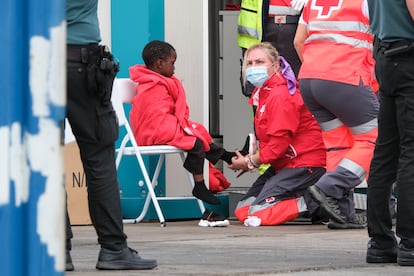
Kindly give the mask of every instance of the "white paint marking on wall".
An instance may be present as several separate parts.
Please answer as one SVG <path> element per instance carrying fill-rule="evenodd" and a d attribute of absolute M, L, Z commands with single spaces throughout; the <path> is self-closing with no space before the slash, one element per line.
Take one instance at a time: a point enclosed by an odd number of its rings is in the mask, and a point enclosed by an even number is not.
<path fill-rule="evenodd" d="M 10 171 L 10 157 L 9 153 L 10 137 L 10 131 L 8 126 L 0 127 L 0 153 L 1 151 L 0 158 L 0 206 L 9 204 L 10 198 L 10 185 L 9 181 L 10 177 L 9 173 Z"/>
<path fill-rule="evenodd" d="M 10 147 L 10 179 L 14 181 L 15 193 L 15 204 L 17 208 L 23 203 L 27 203 L 29 196 L 29 184 L 30 170 L 29 166 L 27 162 L 26 145 L 22 141 L 22 131 L 20 123 L 16 122 L 12 124 L 10 138 L 11 142 Z"/>
<path fill-rule="evenodd" d="M 51 40 L 49 72 L 48 87 L 48 92 L 51 103 L 58 106 L 64 106 L 66 103 L 66 46 L 66 24 L 62 23 L 59 27 L 51 28 Z"/>
<path fill-rule="evenodd" d="M 63 271 L 65 262 L 64 258 L 61 254 L 64 250 L 65 230 L 64 232 L 65 204 L 65 194 L 63 172 L 64 172 L 63 147 L 57 138 L 60 134 L 60 129 L 52 120 L 46 119 L 40 119 L 39 124 L 39 133 L 35 135 L 27 135 L 28 154 L 28 158 L 32 169 L 41 173 L 46 179 L 44 192 L 40 197 L 38 202 L 37 223 L 37 228 L 41 241 L 47 245 L 48 254 L 56 258 L 55 267 L 57 271 Z"/>
<path fill-rule="evenodd" d="M 45 117 L 50 114 L 50 110 L 48 104 L 47 94 L 48 90 L 48 71 L 51 70 L 49 61 L 50 53 L 50 43 L 46 38 L 38 36 L 34 36 L 30 41 L 30 60 L 29 83 L 33 101 L 32 110 L 34 116 Z"/>
<path fill-rule="evenodd" d="M 64 248 L 65 232 L 64 222 L 65 214 L 65 200 L 63 147 L 60 143 L 61 130 L 54 120 L 47 118 L 50 113 L 49 105 L 53 104 L 64 107 L 66 100 L 66 66 L 65 60 L 66 24 L 62 23 L 59 27 L 51 28 L 51 42 L 42 37 L 33 37 L 30 42 L 30 88 L 33 100 L 32 110 L 34 115 L 39 117 L 39 132 L 34 135 L 27 134 L 24 140 L 27 144 L 28 158 L 31 169 L 40 173 L 45 177 L 45 191 L 40 197 L 38 202 L 37 223 L 37 231 L 42 242 L 46 243 L 48 255 L 55 257 L 55 270 L 64 272 L 65 262 Z"/>

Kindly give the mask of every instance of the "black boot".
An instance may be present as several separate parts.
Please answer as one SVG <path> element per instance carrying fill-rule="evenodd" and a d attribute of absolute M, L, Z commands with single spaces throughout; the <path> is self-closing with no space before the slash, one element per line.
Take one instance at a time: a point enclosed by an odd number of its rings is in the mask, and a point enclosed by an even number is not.
<path fill-rule="evenodd" d="M 72 262 L 72 257 L 71 259 L 70 251 L 68 250 L 66 250 L 66 256 L 65 271 L 72 271 L 74 270 L 74 266 Z"/>
<path fill-rule="evenodd" d="M 199 181 L 201 182 L 195 182 L 195 185 L 192 191 L 193 196 L 207 203 L 215 205 L 220 204 L 220 200 L 209 190 L 207 188 L 204 183 L 204 181 Z"/>

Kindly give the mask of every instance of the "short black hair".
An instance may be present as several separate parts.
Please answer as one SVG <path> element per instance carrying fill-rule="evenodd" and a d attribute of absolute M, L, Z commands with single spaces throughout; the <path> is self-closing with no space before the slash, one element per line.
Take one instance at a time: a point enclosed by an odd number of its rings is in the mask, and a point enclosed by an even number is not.
<path fill-rule="evenodd" d="M 142 54 L 142 58 L 146 66 L 149 67 L 153 65 L 158 59 L 164 60 L 171 56 L 175 51 L 174 47 L 170 44 L 166 42 L 158 40 L 154 40 L 150 42 L 144 47 Z"/>

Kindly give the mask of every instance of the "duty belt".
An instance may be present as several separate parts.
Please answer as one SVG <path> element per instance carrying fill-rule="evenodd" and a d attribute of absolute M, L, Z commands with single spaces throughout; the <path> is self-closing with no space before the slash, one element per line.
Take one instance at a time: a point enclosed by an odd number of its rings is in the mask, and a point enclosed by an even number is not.
<path fill-rule="evenodd" d="M 404 40 L 398 40 L 400 41 L 391 42 L 379 41 L 379 48 L 385 49 L 384 50 L 384 55 L 389 57 L 414 51 L 414 41 Z"/>
<path fill-rule="evenodd" d="M 67 44 L 67 61 L 77 62 L 86 64 L 95 62 L 97 59 L 97 55 L 99 52 L 99 45 L 97 44 L 79 45 Z"/>

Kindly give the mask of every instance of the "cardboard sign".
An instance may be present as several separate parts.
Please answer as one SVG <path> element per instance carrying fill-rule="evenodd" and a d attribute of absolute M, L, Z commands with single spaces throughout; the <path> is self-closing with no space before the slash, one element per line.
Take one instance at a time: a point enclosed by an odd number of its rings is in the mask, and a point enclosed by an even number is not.
<path fill-rule="evenodd" d="M 65 144 L 65 179 L 67 195 L 67 206 L 70 219 L 72 225 L 90 225 L 91 221 L 89 213 L 87 194 L 87 189 L 86 178 L 81 160 L 78 146 L 76 142 L 72 142 Z"/>

